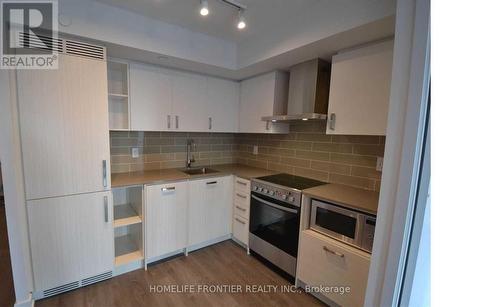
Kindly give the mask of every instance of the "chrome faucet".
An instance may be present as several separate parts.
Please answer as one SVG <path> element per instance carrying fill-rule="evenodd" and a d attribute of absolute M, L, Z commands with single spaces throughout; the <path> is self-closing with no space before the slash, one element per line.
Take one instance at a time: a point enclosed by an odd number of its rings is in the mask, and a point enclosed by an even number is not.
<path fill-rule="evenodd" d="M 191 164 L 195 162 L 196 162 L 194 156 L 193 151 L 196 147 L 196 145 L 193 139 L 187 139 L 187 151 L 186 164 L 186 168 L 191 168 Z"/>

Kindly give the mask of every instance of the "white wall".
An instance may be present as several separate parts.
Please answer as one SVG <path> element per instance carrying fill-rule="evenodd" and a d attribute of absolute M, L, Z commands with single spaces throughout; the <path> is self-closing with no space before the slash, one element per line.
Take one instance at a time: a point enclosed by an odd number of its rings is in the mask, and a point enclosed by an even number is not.
<path fill-rule="evenodd" d="M 237 49 L 235 43 L 211 36 L 191 31 L 181 27 L 145 17 L 141 15 L 125 10 L 90 0 L 59 0 L 59 14 L 72 23 L 68 26 L 59 25 L 59 30 L 64 33 L 91 38 L 162 54 L 168 55 L 206 64 L 232 69 L 237 68 L 236 55 Z"/>
<path fill-rule="evenodd" d="M 286 52 L 350 29 L 395 14 L 396 6 L 396 0 L 359 0 L 355 1 L 335 0 L 321 1 L 311 1 L 311 5 L 308 10 L 300 13 L 299 15 L 289 18 L 283 23 L 276 23 L 276 26 L 263 33 L 259 33 L 258 37 L 251 37 L 244 42 L 238 45 L 238 67 L 245 67 Z"/>
<path fill-rule="evenodd" d="M 31 306 L 32 275 L 28 236 L 27 215 L 26 205 L 24 197 L 24 188 L 22 170 L 20 144 L 17 117 L 17 106 L 15 94 L 15 87 L 11 86 L 15 83 L 14 72 L 6 70 L 0 70 L 0 114 L 0 158 L 4 180 L 5 206 L 12 270 L 16 299 L 16 306 Z"/>

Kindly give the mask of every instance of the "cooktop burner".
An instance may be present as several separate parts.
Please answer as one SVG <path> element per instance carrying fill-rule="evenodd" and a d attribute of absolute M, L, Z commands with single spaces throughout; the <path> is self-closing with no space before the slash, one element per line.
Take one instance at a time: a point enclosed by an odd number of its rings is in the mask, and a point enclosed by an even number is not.
<path fill-rule="evenodd" d="M 327 183 L 320 181 L 299 176 L 292 175 L 284 173 L 279 174 L 261 177 L 255 178 L 259 180 L 264 181 L 299 190 L 303 190 L 309 188 L 321 185 L 327 184 Z"/>

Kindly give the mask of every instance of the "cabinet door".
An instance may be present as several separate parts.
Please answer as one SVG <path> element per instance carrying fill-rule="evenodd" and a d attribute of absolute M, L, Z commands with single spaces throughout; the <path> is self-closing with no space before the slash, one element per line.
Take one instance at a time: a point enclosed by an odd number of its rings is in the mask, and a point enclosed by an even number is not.
<path fill-rule="evenodd" d="M 57 70 L 18 70 L 18 98 L 23 161 L 24 166 L 26 197 L 32 199 L 109 190 L 110 184 L 108 108 L 107 95 L 107 74 L 105 61 L 65 55 L 59 55 L 59 66 Z"/>
<path fill-rule="evenodd" d="M 207 88 L 206 78 L 205 76 L 175 71 L 177 72 L 172 72 L 173 82 L 173 127 L 176 131 L 199 132 L 209 131 L 208 121 L 209 121 L 206 90 Z"/>
<path fill-rule="evenodd" d="M 207 78 L 207 99 L 209 119 L 209 130 L 215 132 L 238 132 L 239 112 L 239 83 L 232 81 L 214 78 Z"/>
<path fill-rule="evenodd" d="M 386 130 L 392 70 L 393 48 L 393 40 L 332 57 L 332 71 L 330 89 L 327 130 L 327 134 L 379 135 L 385 135 Z"/>
<path fill-rule="evenodd" d="M 275 103 L 280 104 L 276 100 L 277 96 L 280 96 L 285 89 L 277 83 L 277 72 L 273 72 L 267 74 L 242 81 L 240 85 L 240 99 L 239 122 L 239 132 L 250 133 L 288 133 L 288 124 L 267 122 L 262 121 L 261 117 L 275 114 Z"/>
<path fill-rule="evenodd" d="M 231 202 L 232 196 L 231 191 L 230 177 L 219 177 L 193 181 L 189 181 L 189 245 L 194 245 L 218 238 L 231 233 Z"/>
<path fill-rule="evenodd" d="M 176 251 L 185 248 L 187 244 L 187 229 L 188 187 L 188 182 L 179 182 L 175 183 L 156 185 L 146 187 L 146 239 L 147 257 L 152 258 Z"/>
<path fill-rule="evenodd" d="M 142 131 L 165 131 L 173 128 L 172 107 L 172 82 L 171 77 L 167 70 L 163 70 L 159 68 L 151 66 L 135 64 L 130 64 L 130 95 L 131 117 L 131 129 Z M 170 128 L 169 125 L 169 115 L 170 117 Z"/>
<path fill-rule="evenodd" d="M 35 287 L 38 292 L 113 270 L 113 228 L 112 224 L 113 216 L 111 192 L 93 193 L 28 201 L 28 214 L 32 259 Z"/>

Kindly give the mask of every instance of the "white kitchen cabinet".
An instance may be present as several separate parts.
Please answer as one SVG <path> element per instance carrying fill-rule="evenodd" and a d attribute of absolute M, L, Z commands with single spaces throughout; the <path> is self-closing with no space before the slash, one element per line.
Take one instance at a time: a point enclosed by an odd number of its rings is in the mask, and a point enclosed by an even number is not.
<path fill-rule="evenodd" d="M 211 132 L 238 132 L 239 114 L 239 84 L 238 82 L 215 78 L 207 77 L 207 93 L 208 119 L 207 126 Z"/>
<path fill-rule="evenodd" d="M 161 131 L 174 130 L 174 119 L 172 114 L 173 94 L 173 80 L 169 70 L 159 68 L 154 66 L 132 63 L 130 66 L 130 80 L 131 130 L 142 131 Z"/>
<path fill-rule="evenodd" d="M 233 212 L 232 229 L 233 237 L 238 243 L 248 246 L 249 229 L 250 209 L 250 181 L 246 179 L 235 177 L 234 180 L 233 208 Z"/>
<path fill-rule="evenodd" d="M 112 192 L 99 192 L 27 201 L 31 250 L 35 287 L 35 291 L 42 291 L 75 282 L 104 273 L 110 273 L 113 269 L 113 227 Z"/>
<path fill-rule="evenodd" d="M 286 114 L 288 94 L 288 81 L 289 77 L 287 73 L 275 71 L 269 73 L 242 81 L 240 85 L 240 99 L 239 122 L 239 132 L 248 133 L 288 133 L 289 129 L 289 125 L 285 123 L 277 123 L 262 121 L 262 116 L 278 115 L 282 115 Z"/>
<path fill-rule="evenodd" d="M 207 99 L 207 77 L 200 75 L 191 73 L 176 71 L 171 71 L 171 77 L 173 81 L 173 105 L 172 109 L 173 123 L 174 131 L 200 132 L 209 131 L 209 121 Z"/>
<path fill-rule="evenodd" d="M 146 186 L 146 254 L 148 259 L 155 258 L 187 247 L 188 225 L 188 182 L 175 182 L 170 183 Z"/>
<path fill-rule="evenodd" d="M 333 56 L 329 98 L 328 117 L 326 132 L 328 134 L 369 135 L 385 135 L 386 131 L 392 70 L 393 48 L 393 41 L 389 41 Z"/>
<path fill-rule="evenodd" d="M 54 70 L 45 69 L 39 70 L 17 70 L 19 115 L 26 196 L 27 200 L 74 194 L 110 190 L 110 162 L 108 110 L 107 71 L 106 61 L 62 54 L 59 57 L 59 68 Z"/>
<path fill-rule="evenodd" d="M 195 246 L 227 236 L 231 235 L 231 219 L 232 197 L 233 184 L 232 183 L 232 176 L 227 176 L 223 177 L 215 177 L 190 181 L 189 184 L 189 217 L 188 221 L 189 227 L 189 246 Z"/>
<path fill-rule="evenodd" d="M 108 71 L 107 69 L 108 85 L 108 101 L 109 123 L 109 130 L 129 130 L 130 126 L 130 108 L 128 92 L 129 83 L 128 64 L 129 63 L 116 61 L 108 61 L 107 63 Z"/>
<path fill-rule="evenodd" d="M 311 230 L 306 230 L 301 232 L 298 260 L 297 273 L 297 278 L 308 286 L 339 287 L 349 287 L 351 292 L 342 294 L 333 292 L 322 292 L 321 294 L 332 300 L 337 304 L 344 306 L 363 306 L 370 262 L 370 258 L 369 254 L 318 233 Z"/>

